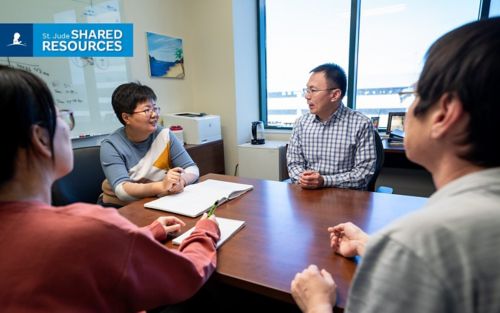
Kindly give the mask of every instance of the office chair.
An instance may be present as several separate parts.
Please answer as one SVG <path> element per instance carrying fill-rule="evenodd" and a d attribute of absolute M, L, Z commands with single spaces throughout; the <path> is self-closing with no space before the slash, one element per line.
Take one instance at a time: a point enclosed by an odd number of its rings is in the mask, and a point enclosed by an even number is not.
<path fill-rule="evenodd" d="M 283 160 L 280 165 L 281 167 L 281 171 L 283 174 L 283 179 L 280 181 L 283 182 L 288 183 L 292 183 L 291 178 L 289 177 L 287 161 L 287 152 L 289 143 L 288 145 L 288 142 L 285 146 L 284 152 L 284 156 Z"/>
<path fill-rule="evenodd" d="M 376 159 L 375 171 L 368 184 L 368 191 L 373 191 L 385 193 L 393 193 L 393 188 L 385 186 L 379 186 L 376 190 L 375 187 L 376 181 L 379 175 L 384 163 L 384 149 L 382 141 L 380 136 L 377 130 L 374 131 L 375 137 Z"/>
<path fill-rule="evenodd" d="M 73 149 L 74 159 L 74 167 L 72 172 L 56 181 L 52 187 L 52 204 L 56 206 L 65 205 L 78 202 L 96 203 L 98 198 L 102 191 L 100 186 L 105 178 L 101 165 L 100 158 L 100 146 L 91 146 L 87 147 Z"/>

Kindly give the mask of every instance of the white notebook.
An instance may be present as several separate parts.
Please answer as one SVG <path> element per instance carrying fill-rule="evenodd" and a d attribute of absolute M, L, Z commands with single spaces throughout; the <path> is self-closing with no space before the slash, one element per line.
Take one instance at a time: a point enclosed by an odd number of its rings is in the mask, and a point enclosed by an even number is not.
<path fill-rule="evenodd" d="M 216 217 L 219 227 L 221 234 L 220 239 L 217 244 L 218 249 L 223 243 L 240 229 L 244 226 L 245 222 L 240 220 L 223 218 L 219 217 Z M 195 227 L 193 227 L 181 235 L 173 239 L 173 244 L 180 245 L 184 239 L 188 237 L 193 231 Z"/>
<path fill-rule="evenodd" d="M 145 203 L 143 207 L 160 210 L 182 215 L 193 217 L 199 216 L 213 205 L 215 201 L 219 201 L 219 205 L 226 201 L 233 199 L 252 189 L 253 185 L 242 184 L 209 179 L 202 182 L 190 185 L 184 188 L 184 191 L 178 194 L 165 196 L 150 202 Z"/>

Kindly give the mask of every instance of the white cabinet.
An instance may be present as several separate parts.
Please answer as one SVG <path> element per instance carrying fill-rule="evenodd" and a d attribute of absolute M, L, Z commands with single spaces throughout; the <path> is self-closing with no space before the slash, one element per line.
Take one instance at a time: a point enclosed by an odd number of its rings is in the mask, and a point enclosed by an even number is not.
<path fill-rule="evenodd" d="M 286 141 L 272 141 L 266 140 L 266 143 L 262 145 L 253 145 L 249 143 L 239 145 L 238 148 L 239 159 L 238 172 L 238 176 L 242 177 L 263 179 L 280 181 L 288 178 L 288 175 L 286 163 Z"/>

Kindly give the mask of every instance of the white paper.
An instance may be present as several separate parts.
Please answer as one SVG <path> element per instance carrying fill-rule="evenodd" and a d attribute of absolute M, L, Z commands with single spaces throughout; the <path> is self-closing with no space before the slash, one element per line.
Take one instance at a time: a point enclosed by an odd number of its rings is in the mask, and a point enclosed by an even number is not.
<path fill-rule="evenodd" d="M 221 234 L 220 239 L 217 244 L 217 249 L 229 238 L 237 231 L 244 226 L 245 222 L 240 220 L 231 219 L 216 217 L 219 227 Z M 188 237 L 193 231 L 195 227 L 193 227 L 181 235 L 173 239 L 173 244 L 180 245 L 184 239 Z"/>
<path fill-rule="evenodd" d="M 144 204 L 145 207 L 169 212 L 182 215 L 193 217 L 199 216 L 218 200 L 225 198 L 232 199 L 252 189 L 253 185 L 242 184 L 209 179 L 199 183 L 190 185 L 188 185 L 180 194 L 169 195 Z"/>

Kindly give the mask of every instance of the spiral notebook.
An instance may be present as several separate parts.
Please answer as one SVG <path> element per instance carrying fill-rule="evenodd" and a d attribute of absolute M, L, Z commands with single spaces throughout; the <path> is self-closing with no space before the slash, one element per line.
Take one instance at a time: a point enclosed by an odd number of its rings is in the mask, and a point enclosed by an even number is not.
<path fill-rule="evenodd" d="M 240 196 L 253 188 L 252 185 L 243 184 L 223 181 L 209 179 L 202 182 L 190 185 L 184 188 L 184 191 L 178 194 L 169 195 L 144 204 L 144 207 L 192 217 L 197 217 L 206 211 L 218 200 L 218 205 Z"/>
<path fill-rule="evenodd" d="M 216 217 L 219 227 L 221 234 L 220 239 L 217 244 L 218 249 L 222 244 L 239 230 L 244 227 L 245 221 L 238 220 L 219 217 Z M 188 237 L 193 231 L 195 227 L 193 227 L 181 235 L 173 239 L 173 244 L 180 245 L 184 239 Z"/>

